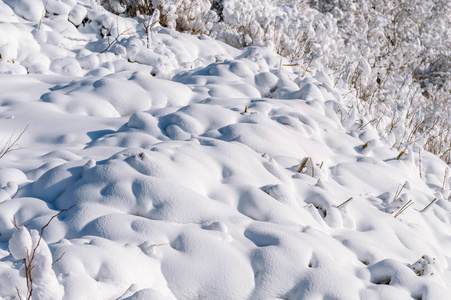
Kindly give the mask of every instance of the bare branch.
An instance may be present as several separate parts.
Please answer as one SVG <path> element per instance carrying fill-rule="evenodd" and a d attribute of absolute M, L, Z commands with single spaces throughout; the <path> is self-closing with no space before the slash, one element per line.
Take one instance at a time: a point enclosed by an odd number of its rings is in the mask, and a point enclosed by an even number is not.
<path fill-rule="evenodd" d="M 99 53 L 103 53 L 109 50 L 112 45 L 123 35 L 127 32 L 131 30 L 130 28 L 127 29 L 118 34 L 115 39 L 111 42 L 109 42 L 108 46 L 102 51 Z"/>
<path fill-rule="evenodd" d="M 27 285 L 27 300 L 31 300 L 33 293 L 33 278 L 31 273 L 34 268 L 33 262 L 35 258 L 37 250 L 41 242 L 43 235 L 44 231 L 50 224 L 50 223 L 62 213 L 71 209 L 76 205 L 72 205 L 71 207 L 62 210 L 56 214 L 51 217 L 50 219 L 41 229 L 38 241 L 32 250 L 31 255 L 28 248 L 26 248 L 27 252 L 27 256 L 24 260 L 25 272 L 26 281 Z M 52 263 L 52 265 L 58 261 L 63 257 L 64 253 L 59 258 Z M 15 219 L 13 222 L 14 226 L 18 229 Z M 20 294 L 19 297 L 21 300 Z"/>
<path fill-rule="evenodd" d="M 343 206 L 353 199 L 353 197 L 351 197 L 336 207 L 339 208 Z"/>
<path fill-rule="evenodd" d="M 18 143 L 19 139 L 20 139 L 27 129 L 29 125 L 27 125 L 19 135 L 14 139 L 14 132 L 13 132 L 0 151 L 0 159 L 2 158 L 8 153 L 22 149 L 22 148 Z"/>
<path fill-rule="evenodd" d="M 52 266 L 60 260 L 63 259 L 61 258 L 65 255 L 65 251 L 59 258 L 54 261 L 51 265 Z"/>
<path fill-rule="evenodd" d="M 437 198 L 434 198 L 425 208 L 420 211 L 420 212 L 424 212 L 433 204 L 437 201 Z"/>
<path fill-rule="evenodd" d="M 16 289 L 17 293 L 19 299 L 22 300 L 22 298 L 18 289 L 16 285 Z"/>

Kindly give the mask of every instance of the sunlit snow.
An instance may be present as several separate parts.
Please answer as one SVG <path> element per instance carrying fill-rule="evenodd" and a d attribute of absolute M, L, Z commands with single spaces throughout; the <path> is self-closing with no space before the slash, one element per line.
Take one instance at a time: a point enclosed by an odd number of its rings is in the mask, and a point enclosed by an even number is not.
<path fill-rule="evenodd" d="M 451 217 L 449 165 L 413 143 L 402 154 L 369 122 L 344 100 L 350 92 L 344 84 L 335 84 L 335 75 L 313 67 L 306 71 L 276 54 L 270 46 L 252 46 L 238 49 L 205 35 L 190 35 L 156 25 L 150 33 L 150 46 L 138 20 L 112 14 L 94 1 L 49 0 L 43 18 L 44 2 L 31 0 L 0 0 L 0 149 L 23 133 L 11 151 L 0 159 L 0 299 L 26 299 L 29 289 L 26 278 L 26 262 L 37 248 L 31 270 L 33 299 L 326 299 L 449 299 L 451 284 Z M 115 28 L 108 39 L 99 33 L 106 28 Z"/>

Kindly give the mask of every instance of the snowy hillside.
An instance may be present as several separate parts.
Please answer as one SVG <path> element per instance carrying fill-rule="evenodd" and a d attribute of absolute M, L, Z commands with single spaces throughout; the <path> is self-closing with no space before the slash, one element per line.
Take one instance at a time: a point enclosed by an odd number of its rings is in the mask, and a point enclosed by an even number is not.
<path fill-rule="evenodd" d="M 440 158 L 425 150 L 425 141 L 402 143 L 397 139 L 409 132 L 403 122 L 389 122 L 394 117 L 382 109 L 388 103 L 358 108 L 358 93 L 349 89 L 352 84 L 319 63 L 307 65 L 276 54 L 274 45 L 255 45 L 238 49 L 204 34 L 186 34 L 158 24 L 159 14 L 143 18 L 114 14 L 92 0 L 0 0 L 0 244 L 0 299 L 130 299 L 449 299 L 451 287 L 451 238 L 450 167 Z M 332 38 L 326 46 L 331 52 L 339 47 Z M 381 132 L 392 124 L 390 135 Z M 373 114 L 362 112 L 373 107 Z"/>

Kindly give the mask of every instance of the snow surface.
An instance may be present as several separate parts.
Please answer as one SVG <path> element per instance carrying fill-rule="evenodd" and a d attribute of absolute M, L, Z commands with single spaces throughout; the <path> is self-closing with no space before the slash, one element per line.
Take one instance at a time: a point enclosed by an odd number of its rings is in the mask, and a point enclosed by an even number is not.
<path fill-rule="evenodd" d="M 46 227 L 33 264 L 33 299 L 427 299 L 448 299 L 451 286 L 451 217 L 449 167 L 435 156 L 412 145 L 403 156 L 379 135 L 375 124 L 367 124 L 343 100 L 348 91 L 334 86 L 334 79 L 323 71 L 304 72 L 264 47 L 234 48 L 203 35 L 188 35 L 157 26 L 151 32 L 149 46 L 138 21 L 113 15 L 92 1 L 48 1 L 44 19 L 39 0 L 4 1 L 0 1 L 0 133 L 4 144 L 28 126 L 18 143 L 22 149 L 8 153 L 0 161 L 0 299 L 23 299 L 27 293 L 23 259 L 36 247 L 41 229 L 55 214 L 66 209 Z M 414 204 L 397 216 L 399 209 L 411 199 Z M 113 27 L 110 37 L 101 38 L 100 31 Z M 436 197 L 435 203 L 424 209 Z"/>

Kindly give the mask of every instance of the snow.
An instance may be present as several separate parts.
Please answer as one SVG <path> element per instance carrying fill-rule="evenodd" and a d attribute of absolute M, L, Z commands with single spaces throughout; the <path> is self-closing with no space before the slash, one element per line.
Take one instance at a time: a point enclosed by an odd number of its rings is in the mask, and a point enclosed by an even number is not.
<path fill-rule="evenodd" d="M 32 265 L 33 299 L 385 299 L 448 299 L 451 286 L 449 165 L 423 148 L 421 142 L 409 144 L 402 156 L 371 118 L 348 101 L 349 89 L 319 65 L 303 69 L 276 54 L 270 46 L 256 45 L 238 49 L 202 34 L 191 35 L 155 25 L 150 32 L 150 45 L 138 19 L 112 14 L 93 1 L 4 1 L 0 1 L 0 121 L 1 149 L 26 129 L 13 150 L 0 158 L 0 299 L 16 299 L 28 295 L 25 269 Z M 330 16 L 323 16 L 325 22 L 318 32 L 325 40 L 336 35 Z M 231 4 L 224 7 L 224 13 L 239 19 Z M 372 71 L 366 60 L 364 78 L 369 79 Z M 325 47 L 336 48 L 332 38 Z M 399 213 L 410 200 L 414 203 Z"/>
<path fill-rule="evenodd" d="M 26 228 L 22 226 L 17 230 L 19 231 L 14 232 L 10 240 L 9 239 L 9 244 L 8 246 L 11 253 L 16 260 L 24 259 L 27 258 L 28 252 L 27 248 L 28 249 L 32 250 L 32 239 L 30 234 Z"/>

